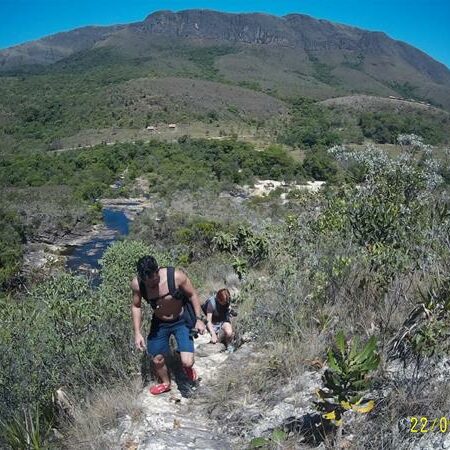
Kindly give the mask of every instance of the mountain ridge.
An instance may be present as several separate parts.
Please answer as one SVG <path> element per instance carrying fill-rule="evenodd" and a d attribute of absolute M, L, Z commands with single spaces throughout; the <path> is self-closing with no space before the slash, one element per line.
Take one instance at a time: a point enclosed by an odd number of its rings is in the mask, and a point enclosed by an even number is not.
<path fill-rule="evenodd" d="M 192 64 L 192 51 L 213 48 L 223 50 L 211 56 L 210 66 L 225 80 L 236 84 L 249 81 L 261 84 L 262 90 L 283 98 L 305 95 L 320 99 L 356 93 L 385 96 L 399 94 L 403 97 L 424 100 L 450 110 L 450 69 L 420 50 L 402 41 L 394 40 L 382 31 L 370 31 L 301 14 L 290 14 L 280 17 L 262 13 L 232 14 L 206 9 L 190 9 L 177 12 L 165 10 L 152 13 L 142 21 L 126 24 L 101 27 L 90 26 L 56 34 L 0 51 L 0 73 L 13 73 L 32 66 L 49 67 L 83 52 L 87 54 L 102 49 L 110 49 L 115 56 L 143 61 L 154 58 L 175 67 L 173 75 L 190 75 L 185 66 Z M 180 50 L 174 65 L 172 49 Z M 201 62 L 201 52 L 194 63 Z M 231 51 L 222 51 L 228 46 Z"/>

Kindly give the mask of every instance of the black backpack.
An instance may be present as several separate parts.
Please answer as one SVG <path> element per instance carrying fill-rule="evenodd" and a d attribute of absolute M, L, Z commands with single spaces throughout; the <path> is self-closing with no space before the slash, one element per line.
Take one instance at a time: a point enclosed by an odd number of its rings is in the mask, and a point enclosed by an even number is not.
<path fill-rule="evenodd" d="M 197 320 L 195 312 L 192 304 L 188 296 L 184 292 L 183 290 L 176 288 L 175 279 L 175 267 L 167 267 L 167 277 L 169 294 L 175 299 L 181 301 L 183 306 L 183 318 L 186 324 L 189 329 L 194 329 Z M 156 304 L 157 300 L 166 296 L 167 294 L 164 296 L 156 298 L 148 298 L 145 283 L 139 279 L 139 286 L 142 297 L 150 304 L 153 309 L 156 309 Z"/>

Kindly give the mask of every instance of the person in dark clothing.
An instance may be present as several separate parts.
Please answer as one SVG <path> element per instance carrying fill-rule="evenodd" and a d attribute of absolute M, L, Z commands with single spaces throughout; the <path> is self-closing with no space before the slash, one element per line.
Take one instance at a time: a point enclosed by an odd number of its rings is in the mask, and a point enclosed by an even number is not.
<path fill-rule="evenodd" d="M 228 352 L 233 352 L 234 348 L 231 343 L 234 337 L 231 321 L 231 308 L 230 310 L 231 295 L 228 289 L 220 289 L 217 293 L 208 298 L 202 308 L 206 315 L 207 323 L 207 328 L 211 335 L 211 343 L 223 342 L 226 346 Z"/>

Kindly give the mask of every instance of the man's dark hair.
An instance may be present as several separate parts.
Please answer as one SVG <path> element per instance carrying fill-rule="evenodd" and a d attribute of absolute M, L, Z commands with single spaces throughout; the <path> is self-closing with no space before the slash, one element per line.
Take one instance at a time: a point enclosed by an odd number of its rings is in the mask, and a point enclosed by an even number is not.
<path fill-rule="evenodd" d="M 137 271 L 139 279 L 144 280 L 149 276 L 155 273 L 159 270 L 158 264 L 156 260 L 153 256 L 148 255 L 140 258 L 137 263 Z"/>

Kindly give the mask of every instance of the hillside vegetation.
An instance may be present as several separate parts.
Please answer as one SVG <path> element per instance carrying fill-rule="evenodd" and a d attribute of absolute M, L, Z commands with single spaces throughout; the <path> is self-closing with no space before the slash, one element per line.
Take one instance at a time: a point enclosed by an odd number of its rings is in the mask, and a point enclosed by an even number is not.
<path fill-rule="evenodd" d="M 447 434 L 414 433 L 410 417 L 447 418 L 450 405 L 448 376 L 450 309 L 449 297 L 450 73 L 447 68 L 412 47 L 383 35 L 298 15 L 279 18 L 261 14 L 235 15 L 204 11 L 160 12 L 136 24 L 73 30 L 0 52 L 0 447 L 16 449 L 111 449 L 111 439 L 121 420 L 141 420 L 133 399 L 136 377 L 148 382 L 149 366 L 133 348 L 129 283 L 140 255 L 155 254 L 160 264 L 184 268 L 203 298 L 234 279 L 237 353 L 235 363 L 221 368 L 220 379 L 207 385 L 191 400 L 204 406 L 205 412 L 239 448 L 368 448 L 403 449 L 447 445 Z M 152 206 L 134 218 L 130 234 L 110 247 L 102 258 L 99 285 L 56 265 L 50 272 L 24 268 L 27 252 L 34 243 L 49 245 L 74 234 L 87 236 L 101 221 L 102 199 L 139 197 Z M 78 417 L 55 403 L 55 392 L 61 387 L 77 406 Z M 284 416 L 278 408 L 291 390 L 291 405 L 303 404 L 299 417 Z M 314 399 L 305 380 L 312 374 L 321 384 Z M 257 196 L 251 186 L 264 179 L 271 191 Z M 303 183 L 313 180 L 326 182 L 318 192 L 311 192 Z M 98 396 L 108 399 L 94 414 L 92 406 Z M 144 327 L 147 332 L 151 311 L 145 311 Z"/>
<path fill-rule="evenodd" d="M 5 73 L 44 69 L 54 64 L 58 70 L 76 70 L 114 62 L 136 63 L 141 67 L 161 74 L 220 80 L 235 83 L 244 83 L 277 93 L 280 98 L 307 96 L 322 99 L 357 92 L 382 96 L 395 95 L 430 102 L 450 108 L 450 72 L 446 67 L 408 44 L 393 40 L 383 33 L 367 31 L 298 14 L 277 17 L 264 14 L 230 14 L 207 10 L 189 10 L 179 12 L 161 11 L 151 14 L 143 21 L 117 27 L 90 27 L 56 35 L 0 52 L 0 66 Z"/>
<path fill-rule="evenodd" d="M 257 14 L 235 15 L 204 11 L 185 11 L 177 14 L 167 12 L 155 13 L 142 22 L 116 27 L 82 29 L 60 34 L 0 52 L 3 70 L 0 77 L 0 151 L 61 149 L 69 140 L 73 147 L 84 145 L 83 132 L 97 129 L 144 130 L 148 125 L 165 127 L 170 123 L 189 125 L 200 121 L 219 129 L 219 136 L 228 136 L 245 124 L 275 139 L 280 134 L 292 134 L 291 124 L 316 129 L 312 133 L 320 133 L 325 123 L 335 137 L 340 131 L 350 129 L 343 138 L 333 139 L 333 143 L 359 141 L 366 137 L 380 143 L 393 142 L 398 133 L 417 133 L 433 144 L 448 142 L 448 114 L 440 108 L 449 108 L 450 71 L 417 50 L 384 35 L 316 20 L 306 16 L 292 15 L 281 18 Z M 304 99 L 324 100 L 321 114 L 333 118 L 311 127 L 309 121 L 317 112 L 303 110 L 298 114 L 298 101 Z M 101 137 L 107 142 L 116 142 L 115 135 L 112 131 Z M 42 59 L 40 51 L 46 47 L 54 59 Z M 291 138 L 281 139 L 299 147 L 304 141 Z M 373 96 L 355 98 L 355 93 Z M 397 102 L 387 97 L 405 98 Z"/>
<path fill-rule="evenodd" d="M 138 146 L 117 146 L 115 156 L 133 151 L 140 167 L 160 157 L 158 165 L 172 189 L 185 188 L 192 192 L 167 197 L 156 211 L 150 211 L 135 222 L 130 238 L 109 248 L 102 261 L 102 285 L 94 291 L 83 277 L 62 273 L 17 296 L 2 295 L 1 333 L 2 381 L 2 420 L 15 417 L 19 425 L 22 405 L 35 405 L 38 409 L 29 409 L 32 419 L 42 425 L 35 439 L 48 440 L 47 425 L 58 426 L 63 433 L 72 433 L 61 417 L 52 412 L 51 392 L 62 385 L 80 400 L 103 385 L 123 382 L 140 367 L 139 356 L 130 350 L 129 283 L 137 258 L 148 252 L 156 254 L 160 263 L 183 266 L 203 295 L 233 272 L 241 279 L 241 293 L 235 301 L 239 312 L 237 327 L 239 337 L 249 332 L 258 347 L 265 350 L 265 358 L 244 368 L 246 383 L 241 383 L 235 370 L 224 373 L 214 390 L 220 393 L 224 386 L 234 386 L 224 394 L 203 397 L 213 412 L 218 401 L 228 414 L 221 424 L 232 433 L 249 433 L 253 424 L 245 420 L 245 411 L 255 402 L 271 402 L 277 394 L 277 386 L 295 379 L 307 368 L 310 360 L 324 360 L 337 332 L 342 329 L 347 338 L 358 336 L 364 341 L 374 335 L 378 357 L 383 361 L 368 398 L 375 400 L 374 412 L 355 421 L 344 420 L 344 433 L 356 433 L 359 448 L 407 448 L 411 434 L 395 432 L 404 417 L 435 414 L 441 418 L 448 410 L 447 383 L 435 366 L 448 358 L 448 245 L 449 221 L 447 192 L 440 174 L 444 171 L 424 144 L 412 135 L 400 138 L 403 154 L 394 159 L 375 147 L 364 153 L 335 147 L 327 153 L 344 172 L 358 174 L 361 184 L 341 183 L 316 195 L 291 191 L 288 203 L 281 204 L 277 194 L 243 203 L 219 196 L 210 189 L 216 182 L 230 182 L 229 176 L 247 177 L 251 174 L 276 178 L 296 175 L 296 164 L 279 151 L 253 153 L 242 144 L 222 143 L 219 151 L 209 142 L 178 144 L 184 155 L 197 159 L 197 170 L 190 181 L 194 185 L 174 184 L 181 174 L 175 170 L 178 146 L 143 145 L 140 157 Z M 402 335 L 402 325 L 420 302 L 430 317 L 419 320 L 409 336 Z M 383 371 L 383 367 L 392 367 L 392 359 L 399 358 L 408 370 Z M 93 447 L 101 445 L 104 428 L 87 438 Z M 61 156 L 68 166 L 87 151 Z M 226 168 L 239 157 L 246 173 Z M 293 436 L 283 435 L 287 445 L 301 439 L 301 432 Z M 337 428 L 330 425 L 325 438 L 333 441 Z M 51 440 L 55 449 L 72 443 Z M 96 150 L 97 159 L 106 158 L 105 148 Z M 200 168 L 200 160 L 210 162 Z M 213 172 L 218 179 L 208 179 Z"/>

